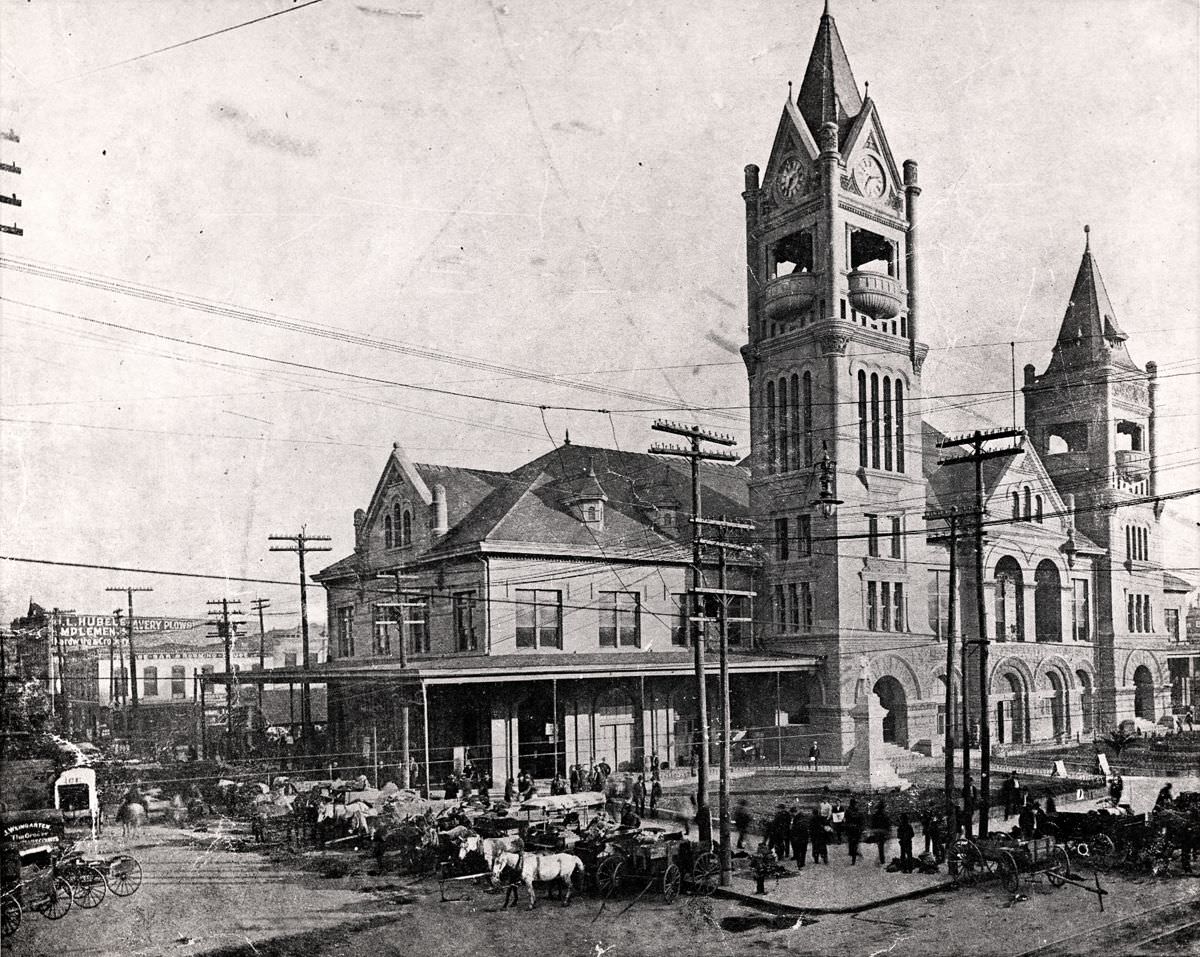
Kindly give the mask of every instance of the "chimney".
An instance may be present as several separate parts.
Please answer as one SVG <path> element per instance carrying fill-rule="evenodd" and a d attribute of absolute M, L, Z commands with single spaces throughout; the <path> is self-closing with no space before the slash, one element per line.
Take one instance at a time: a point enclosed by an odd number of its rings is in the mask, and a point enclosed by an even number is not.
<path fill-rule="evenodd" d="M 445 486 L 439 484 L 435 484 L 432 490 L 432 505 L 434 512 L 434 521 L 433 534 L 437 537 L 444 536 L 448 531 L 448 518 Z"/>
<path fill-rule="evenodd" d="M 365 546 L 366 528 L 366 512 L 361 508 L 354 511 L 354 530 L 355 552 L 361 552 Z"/>

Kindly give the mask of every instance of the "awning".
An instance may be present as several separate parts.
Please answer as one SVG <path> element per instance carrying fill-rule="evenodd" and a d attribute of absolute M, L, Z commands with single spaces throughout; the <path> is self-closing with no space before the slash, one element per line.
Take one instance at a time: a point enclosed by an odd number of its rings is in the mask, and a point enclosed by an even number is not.
<path fill-rule="evenodd" d="M 358 659 L 346 664 L 332 663 L 309 669 L 287 668 L 235 673 L 234 680 L 242 684 L 307 684 L 391 682 L 418 685 L 513 682 L 557 679 L 562 680 L 668 677 L 695 675 L 693 652 L 683 650 L 676 652 L 646 652 L 571 654 L 532 653 L 525 655 L 482 656 L 451 656 L 411 661 L 403 669 L 394 658 Z M 730 675 L 785 672 L 815 672 L 821 661 L 820 657 L 758 654 L 729 654 L 728 667 Z M 720 665 L 714 653 L 706 661 L 705 673 L 717 677 Z M 209 684 L 223 684 L 227 676 L 219 673 L 201 676 Z"/>

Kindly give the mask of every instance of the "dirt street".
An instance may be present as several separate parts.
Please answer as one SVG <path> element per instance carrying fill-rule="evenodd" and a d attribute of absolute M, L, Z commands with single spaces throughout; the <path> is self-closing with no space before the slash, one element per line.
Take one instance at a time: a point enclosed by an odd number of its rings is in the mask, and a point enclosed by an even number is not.
<path fill-rule="evenodd" d="M 144 886 L 125 900 L 109 897 L 96 911 L 73 910 L 59 923 L 29 914 L 11 944 L 12 957 L 87 955 L 255 955 L 259 957 L 334 955 L 345 957 L 553 954 L 557 957 L 739 955 L 772 952 L 853 957 L 887 954 L 1022 954 L 1040 949 L 1047 954 L 1200 954 L 1200 879 L 1102 880 L 1110 892 L 1102 915 L 1093 897 L 1075 888 L 1024 887 L 1015 902 L 994 883 L 955 892 L 946 892 L 853 915 L 779 918 L 732 901 L 680 899 L 668 906 L 650 893 L 635 902 L 636 888 L 605 904 L 590 894 L 579 895 L 568 910 L 543 898 L 532 913 L 523 907 L 501 912 L 502 896 L 466 882 L 449 886 L 447 895 L 458 899 L 441 902 L 436 882 L 370 875 L 370 862 L 350 854 L 337 862 L 355 866 L 349 875 L 327 877 L 257 853 L 225 850 L 219 837 L 154 826 L 131 849 L 146 869 Z M 122 842 L 106 842 L 109 853 Z"/>

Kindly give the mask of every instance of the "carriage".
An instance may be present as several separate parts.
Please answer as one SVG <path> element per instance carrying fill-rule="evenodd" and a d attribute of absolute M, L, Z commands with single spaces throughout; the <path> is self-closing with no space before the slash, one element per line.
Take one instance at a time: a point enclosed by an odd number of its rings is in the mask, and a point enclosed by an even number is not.
<path fill-rule="evenodd" d="M 1032 882 L 1040 882 L 1043 877 L 1050 886 L 1057 888 L 1070 881 L 1071 859 L 1065 845 L 1057 843 L 1053 837 L 1025 839 L 1004 836 L 958 840 L 949 848 L 948 857 L 950 871 L 959 887 L 972 885 L 988 876 L 998 876 L 1005 890 L 1011 893 L 1018 892 L 1022 879 Z"/>
<path fill-rule="evenodd" d="M 1145 824 L 1146 814 L 1133 814 L 1125 807 L 1103 806 L 1084 812 L 1057 812 L 1048 816 L 1048 826 L 1056 840 L 1064 845 L 1071 855 L 1093 867 L 1104 869 L 1119 864 L 1121 857 L 1118 848 L 1129 844 L 1129 835 L 1139 830 Z"/>
<path fill-rule="evenodd" d="M 672 902 L 680 891 L 683 879 L 683 867 L 681 863 L 681 849 L 685 844 L 680 833 L 655 832 L 655 828 L 646 831 L 623 834 L 608 839 L 606 851 L 596 861 L 595 880 L 598 891 L 605 898 L 616 895 L 626 883 L 641 883 L 639 897 L 652 888 L 657 888 L 666 904 Z M 648 842 L 642 834 L 653 835 Z"/>
<path fill-rule="evenodd" d="M 51 920 L 61 919 L 70 911 L 76 891 L 64 875 L 58 872 L 59 842 L 57 837 L 19 841 L 7 840 L 0 848 L 0 929 L 6 938 L 20 927 L 23 911 L 32 910 Z"/>

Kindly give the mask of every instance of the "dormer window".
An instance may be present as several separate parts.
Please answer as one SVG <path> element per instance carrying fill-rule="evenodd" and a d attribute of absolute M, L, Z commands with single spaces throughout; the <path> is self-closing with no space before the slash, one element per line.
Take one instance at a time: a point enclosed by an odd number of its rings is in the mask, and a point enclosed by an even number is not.
<path fill-rule="evenodd" d="M 604 504 L 607 500 L 607 496 L 597 478 L 593 465 L 590 461 L 587 472 L 573 483 L 573 487 L 567 503 L 578 520 L 592 529 L 599 529 L 603 527 L 604 519 Z"/>
<path fill-rule="evenodd" d="M 602 521 L 603 515 L 603 503 L 585 504 L 584 511 L 584 521 L 590 524 Z"/>

